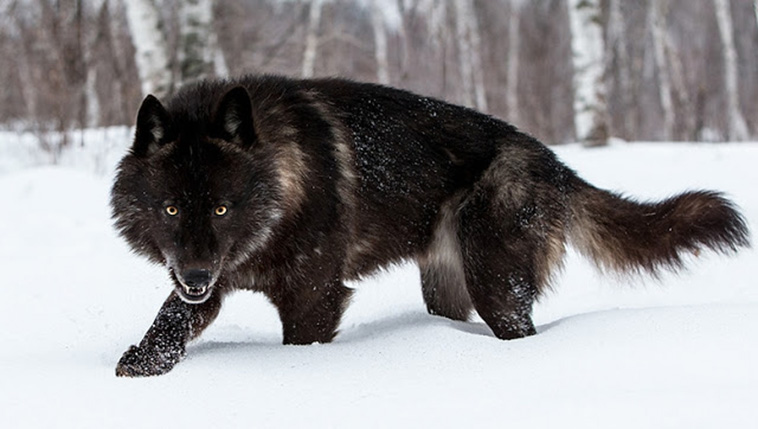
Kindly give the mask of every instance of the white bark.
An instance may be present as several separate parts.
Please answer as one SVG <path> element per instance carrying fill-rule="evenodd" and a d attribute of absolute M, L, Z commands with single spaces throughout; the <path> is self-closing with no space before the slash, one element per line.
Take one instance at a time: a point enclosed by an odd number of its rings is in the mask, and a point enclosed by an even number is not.
<path fill-rule="evenodd" d="M 738 76 L 737 67 L 737 55 L 733 37 L 733 25 L 728 0 L 715 0 L 716 17 L 721 40 L 723 45 L 724 61 L 724 81 L 727 99 L 728 131 L 728 138 L 731 140 L 746 140 L 749 134 L 745 120 L 741 112 L 739 104 Z"/>
<path fill-rule="evenodd" d="M 666 19 L 668 8 L 668 0 L 652 0 L 648 7 L 648 24 L 652 29 L 653 55 L 656 68 L 658 72 L 659 90 L 659 100 L 663 113 L 663 129 L 664 133 L 663 140 L 672 140 L 675 121 L 675 115 L 673 103 L 671 80 L 671 75 L 668 64 L 666 52 L 667 37 L 666 34 Z"/>
<path fill-rule="evenodd" d="M 408 73 L 408 66 L 410 54 L 410 44 L 407 31 L 406 32 L 407 22 L 406 15 L 408 8 L 413 6 L 406 3 L 410 3 L 403 0 L 396 0 L 400 17 L 399 25 L 397 29 L 401 52 L 400 61 L 400 80 L 404 79 Z"/>
<path fill-rule="evenodd" d="M 213 64 L 214 62 L 214 72 L 215 76 L 220 77 L 225 77 L 229 75 L 229 71 L 228 66 L 226 62 L 224 54 L 221 48 L 218 43 L 217 33 L 213 30 L 212 35 L 213 39 L 211 45 L 214 55 Z"/>
<path fill-rule="evenodd" d="M 616 83 L 619 89 L 620 95 L 620 102 L 623 110 L 630 109 L 632 104 L 630 100 L 631 88 L 630 70 L 629 59 L 627 54 L 626 35 L 626 31 L 621 6 L 622 0 L 609 0 L 609 12 L 607 54 L 606 60 L 612 58 L 616 58 L 615 68 L 618 72 Z M 632 123 L 633 115 L 623 114 L 624 123 L 622 129 L 623 136 L 628 138 L 633 127 Z"/>
<path fill-rule="evenodd" d="M 179 14 L 180 46 L 178 58 L 180 71 L 180 80 L 182 84 L 209 77 L 214 73 L 214 53 L 216 49 L 216 37 L 212 27 L 212 0 L 183 0 L 180 4 Z"/>
<path fill-rule="evenodd" d="M 135 59 L 141 83 L 143 95 L 152 94 L 160 98 L 166 96 L 171 89 L 172 78 L 168 59 L 166 39 L 163 33 L 159 10 L 153 0 L 129 0 L 124 2 L 128 26 L 131 34 L 135 49 Z"/>
<path fill-rule="evenodd" d="M 19 88 L 26 108 L 26 115 L 30 122 L 37 119 L 38 112 L 37 93 L 34 82 L 35 74 L 35 70 L 30 59 L 31 56 L 26 43 L 22 29 L 23 25 L 20 21 L 22 18 L 18 12 L 14 11 L 12 13 L 6 12 L 13 7 L 9 5 L 2 5 L 10 7 L 5 7 L 0 16 L 3 20 L 4 25 L 8 24 L 11 37 L 17 38 L 17 43 L 13 44 L 16 60 L 13 64 L 17 67 L 20 86 Z"/>
<path fill-rule="evenodd" d="M 604 80 L 605 64 L 603 59 L 604 45 L 600 17 L 600 9 L 599 0 L 569 0 L 569 12 L 574 71 L 574 102 L 576 135 L 579 141 L 592 145 L 606 144 L 608 135 L 608 122 L 606 100 L 606 92 Z"/>
<path fill-rule="evenodd" d="M 683 112 L 680 121 L 684 121 L 685 138 L 696 135 L 697 131 L 696 118 L 696 104 L 691 102 L 690 90 L 687 86 L 685 72 L 679 53 L 675 48 L 670 32 L 666 32 L 666 46 L 667 58 L 670 65 L 670 73 L 673 93 L 678 95 L 680 103 L 683 107 Z"/>
<path fill-rule="evenodd" d="M 513 0 L 509 3 L 511 8 L 508 23 L 508 47 L 507 70 L 506 103 L 509 121 L 515 124 L 519 123 L 518 77 L 518 73 L 520 65 L 520 17 L 522 0 Z"/>
<path fill-rule="evenodd" d="M 314 76 L 315 68 L 315 62 L 319 41 L 318 33 L 321 19 L 322 0 L 311 0 L 306 38 L 305 48 L 303 57 L 302 74 L 303 78 L 309 78 Z"/>
<path fill-rule="evenodd" d="M 99 125 L 100 111 L 100 104 L 96 88 L 97 74 L 97 68 L 93 66 L 89 66 L 87 69 L 84 88 L 84 95 L 86 102 L 86 109 L 85 126 L 91 128 Z"/>
<path fill-rule="evenodd" d="M 458 45 L 460 71 L 463 89 L 463 103 L 468 106 L 476 107 L 480 111 L 486 112 L 487 105 L 480 51 L 480 38 L 477 20 L 472 0 L 454 0 L 456 15 L 456 37 Z"/>
<path fill-rule="evenodd" d="M 463 93 L 462 94 L 462 103 L 467 106 L 474 107 L 473 90 L 473 70 L 470 57 L 471 47 L 467 36 L 467 32 L 465 14 L 465 0 L 454 0 L 456 29 L 456 39 L 458 48 L 459 60 L 459 68 Z"/>
<path fill-rule="evenodd" d="M 385 85 L 390 83 L 389 64 L 387 50 L 387 31 L 383 9 L 381 4 L 381 0 L 372 0 L 371 7 L 372 25 L 374 36 L 374 43 L 378 82 Z"/>
<path fill-rule="evenodd" d="M 84 55 L 84 61 L 86 69 L 85 80 L 83 88 L 83 97 L 85 101 L 85 126 L 91 128 L 99 125 L 100 119 L 100 103 L 96 87 L 98 70 L 93 50 L 97 42 L 100 38 L 99 29 L 95 29 L 89 36 L 85 38 L 83 49 Z M 94 0 L 89 4 L 93 9 L 97 10 L 99 15 L 105 6 L 104 2 L 98 0 Z"/>
<path fill-rule="evenodd" d="M 467 13 L 467 19 L 471 44 L 471 61 L 473 69 L 473 74 L 476 106 L 479 111 L 486 113 L 488 109 L 486 95 L 486 89 L 484 79 L 484 73 L 481 56 L 481 37 L 479 29 L 478 21 L 473 0 L 468 0 L 466 9 Z"/>
<path fill-rule="evenodd" d="M 113 106 L 118 106 L 120 111 L 120 119 L 124 121 L 131 121 L 133 113 L 128 106 L 126 98 L 126 88 L 123 77 L 124 64 L 126 60 L 123 54 L 125 50 L 118 35 L 118 24 L 116 24 L 117 19 L 113 19 L 112 11 L 108 10 L 108 16 L 112 21 L 111 25 L 106 26 L 107 35 L 106 36 L 109 42 L 108 46 L 111 50 L 113 54 L 113 67 L 116 75 L 113 83 L 116 89 L 111 95 L 112 103 Z M 105 7 L 109 9 L 109 4 L 106 0 Z"/>
<path fill-rule="evenodd" d="M 446 1 L 429 0 L 418 7 L 423 10 L 428 10 L 429 17 L 428 20 L 428 24 L 431 29 L 431 33 L 434 37 L 433 40 L 439 45 L 444 45 L 446 42 L 446 36 L 448 15 Z"/>
<path fill-rule="evenodd" d="M 34 71 L 30 63 L 29 56 L 24 49 L 20 58 L 16 63 L 18 67 L 21 93 L 22 93 L 26 107 L 27 116 L 31 122 L 38 118 L 38 111 L 37 94 L 32 77 L 34 76 Z"/>

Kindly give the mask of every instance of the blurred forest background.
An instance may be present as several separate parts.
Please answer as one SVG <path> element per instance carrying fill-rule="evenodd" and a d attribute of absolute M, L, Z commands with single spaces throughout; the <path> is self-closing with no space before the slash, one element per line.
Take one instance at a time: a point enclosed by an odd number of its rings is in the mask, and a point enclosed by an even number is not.
<path fill-rule="evenodd" d="M 232 1 L 188 0 L 0 0 L 0 129 L 40 133 L 117 125 L 131 125 L 141 100 L 148 91 L 164 97 L 184 84 L 205 77 L 260 73 L 275 73 L 303 77 L 340 76 L 392 85 L 473 107 L 506 120 L 550 144 L 579 140 L 600 145 L 612 136 L 628 140 L 702 141 L 755 140 L 758 136 L 758 0 L 254 0 Z"/>

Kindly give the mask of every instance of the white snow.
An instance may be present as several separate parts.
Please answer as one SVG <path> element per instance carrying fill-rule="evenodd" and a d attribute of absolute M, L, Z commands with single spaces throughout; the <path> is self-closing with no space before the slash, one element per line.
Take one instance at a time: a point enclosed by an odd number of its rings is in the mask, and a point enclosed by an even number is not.
<path fill-rule="evenodd" d="M 165 376 L 147 379 L 118 379 L 113 369 L 123 350 L 141 338 L 171 287 L 163 270 L 131 254 L 112 230 L 107 200 L 114 164 L 130 140 L 126 133 L 91 132 L 78 156 L 64 153 L 65 166 L 46 166 L 28 159 L 17 134 L 0 134 L 3 161 L 0 170 L 0 328 L 0 414 L 3 427 L 74 427 L 78 428 L 165 427 L 550 427 L 649 428 L 750 427 L 758 420 L 758 274 L 755 251 L 745 251 L 733 258 L 702 254 L 683 275 L 627 282 L 600 276 L 589 265 L 571 253 L 555 290 L 534 309 L 539 335 L 505 343 L 494 338 L 482 322 L 461 323 L 425 314 L 416 268 L 402 266 L 355 286 L 357 291 L 334 344 L 283 347 L 276 310 L 260 295 L 239 293 L 229 298 L 219 319 L 188 351 L 188 358 Z M 557 149 L 562 158 L 592 183 L 642 197 L 659 198 L 693 187 L 725 190 L 744 210 L 753 229 L 758 223 L 758 168 L 758 144 L 616 144 L 592 151 L 571 145 Z M 102 147 L 112 148 L 110 155 L 102 155 Z"/>

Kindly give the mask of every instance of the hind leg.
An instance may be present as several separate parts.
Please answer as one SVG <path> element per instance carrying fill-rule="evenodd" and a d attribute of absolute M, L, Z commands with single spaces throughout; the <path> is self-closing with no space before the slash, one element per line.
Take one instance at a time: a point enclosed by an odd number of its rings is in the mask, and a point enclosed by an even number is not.
<path fill-rule="evenodd" d="M 464 269 L 456 229 L 456 218 L 454 209 L 459 201 L 455 198 L 443 206 L 428 249 L 418 260 L 421 278 L 423 297 L 429 313 L 456 320 L 466 321 L 474 307 L 466 287 Z"/>
<path fill-rule="evenodd" d="M 475 309 L 499 339 L 515 339 L 535 334 L 536 330 L 531 318 L 532 305 L 540 290 L 539 279 L 543 277 L 537 271 L 536 262 L 541 240 L 525 227 L 523 210 L 509 210 L 503 205 L 495 202 L 481 190 L 467 201 L 460 211 L 459 230 L 466 284 Z"/>
<path fill-rule="evenodd" d="M 465 285 L 465 279 L 462 266 L 457 267 L 440 264 L 419 262 L 423 296 L 429 314 L 442 316 L 450 319 L 463 321 L 467 321 L 473 308 L 472 303 Z"/>

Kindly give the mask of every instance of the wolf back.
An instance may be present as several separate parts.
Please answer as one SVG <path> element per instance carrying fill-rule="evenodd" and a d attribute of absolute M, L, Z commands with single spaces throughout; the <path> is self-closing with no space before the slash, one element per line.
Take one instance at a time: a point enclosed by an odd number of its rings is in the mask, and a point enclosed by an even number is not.
<path fill-rule="evenodd" d="M 133 147 L 121 162 L 112 193 L 113 218 L 120 233 L 136 252 L 168 268 L 174 288 L 141 343 L 128 349 L 117 366 L 118 376 L 156 375 L 168 371 L 185 355 L 185 344 L 204 330 L 217 315 L 224 297 L 231 290 L 246 289 L 265 293 L 279 311 L 285 344 L 332 341 L 352 291 L 344 284 L 399 261 L 414 260 L 419 264 L 423 296 L 429 313 L 463 321 L 475 310 L 501 340 L 536 334 L 531 318 L 532 302 L 547 289 L 569 243 L 602 268 L 630 274 L 682 268 L 685 255 L 707 249 L 727 254 L 749 244 L 747 225 L 733 204 L 715 191 L 692 191 L 658 202 L 640 202 L 591 186 L 559 161 L 547 147 L 509 124 L 473 110 L 393 88 L 338 79 L 299 80 L 273 76 L 248 76 L 237 79 L 206 81 L 183 88 L 165 104 L 148 95 L 139 110 Z"/>

